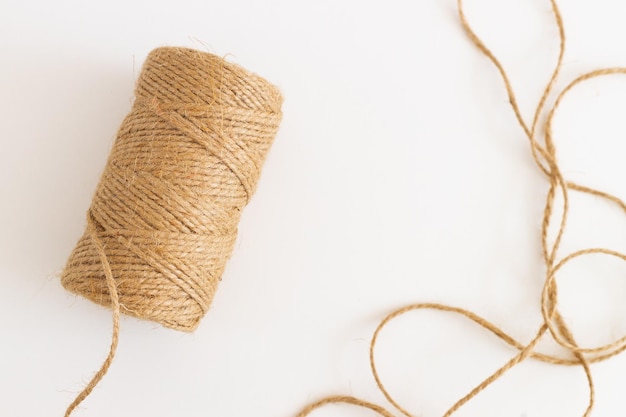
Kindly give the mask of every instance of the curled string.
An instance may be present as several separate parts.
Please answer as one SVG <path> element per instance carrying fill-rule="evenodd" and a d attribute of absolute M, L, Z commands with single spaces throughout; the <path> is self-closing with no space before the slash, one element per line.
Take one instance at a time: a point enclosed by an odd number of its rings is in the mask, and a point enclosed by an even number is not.
<path fill-rule="evenodd" d="M 572 252 L 559 259 L 558 253 L 567 225 L 570 205 L 569 192 L 574 191 L 594 196 L 614 204 L 626 213 L 626 204 L 614 195 L 566 180 L 563 176 L 558 164 L 552 131 L 552 121 L 565 96 L 576 86 L 590 79 L 609 75 L 626 74 L 626 68 L 620 67 L 600 69 L 586 73 L 574 79 L 559 93 L 552 107 L 548 110 L 543 132 L 543 144 L 537 140 L 538 126 L 547 102 L 559 75 L 565 50 L 565 34 L 563 20 L 555 0 L 550 0 L 554 17 L 559 33 L 560 44 L 557 62 L 535 110 L 532 122 L 529 126 L 520 112 L 515 93 L 503 65 L 472 29 L 465 15 L 462 0 L 457 0 L 458 10 L 461 25 L 469 39 L 494 65 L 502 78 L 515 117 L 529 141 L 533 158 L 540 171 L 544 173 L 549 183 L 543 214 L 541 232 L 541 243 L 544 262 L 546 266 L 546 274 L 541 295 L 541 312 L 543 320 L 531 341 L 525 344 L 518 341 L 489 321 L 466 309 L 435 303 L 416 303 L 393 311 L 380 322 L 371 339 L 369 357 L 371 370 L 377 386 L 386 399 L 401 415 L 408 417 L 414 416 L 393 398 L 382 381 L 377 370 L 375 355 L 375 347 L 380 334 L 390 321 L 412 311 L 427 309 L 447 312 L 460 315 L 490 332 L 498 338 L 516 349 L 518 353 L 496 371 L 477 385 L 448 409 L 443 417 L 448 417 L 511 369 L 525 360 L 530 358 L 554 365 L 579 366 L 583 368 L 589 389 L 588 401 L 583 417 L 589 416 L 595 401 L 595 388 L 590 364 L 606 360 L 626 350 L 626 335 L 608 344 L 595 347 L 582 347 L 576 342 L 572 333 L 558 310 L 557 274 L 568 262 L 586 255 L 606 255 L 626 261 L 626 254 L 611 249 L 603 248 L 589 248 Z M 326 405 L 342 403 L 366 408 L 384 417 L 396 417 L 388 409 L 352 396 L 331 396 L 309 404 L 296 417 L 305 417 L 315 410 Z M 535 351 L 537 344 L 547 333 L 572 355 L 568 358 L 545 354 Z M 551 244 L 548 234 L 552 220 L 560 215 L 554 213 L 555 200 L 558 193 L 562 196 L 562 207 L 556 235 Z"/>

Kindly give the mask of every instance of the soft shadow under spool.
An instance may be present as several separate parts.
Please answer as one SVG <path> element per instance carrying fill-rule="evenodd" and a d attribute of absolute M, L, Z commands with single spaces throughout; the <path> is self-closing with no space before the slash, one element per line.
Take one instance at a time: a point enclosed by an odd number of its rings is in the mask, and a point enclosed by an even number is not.
<path fill-rule="evenodd" d="M 209 307 L 236 239 L 240 213 L 254 192 L 263 162 L 277 131 L 281 117 L 282 96 L 275 87 L 262 78 L 211 54 L 186 48 L 164 47 L 153 50 L 146 59 L 136 86 L 134 106 L 121 126 L 88 212 L 88 226 L 69 258 L 61 277 L 62 284 L 68 290 L 107 307 L 112 305 L 102 260 L 106 258 L 116 285 L 122 313 L 157 322 L 167 327 L 184 331 L 193 331 Z"/>

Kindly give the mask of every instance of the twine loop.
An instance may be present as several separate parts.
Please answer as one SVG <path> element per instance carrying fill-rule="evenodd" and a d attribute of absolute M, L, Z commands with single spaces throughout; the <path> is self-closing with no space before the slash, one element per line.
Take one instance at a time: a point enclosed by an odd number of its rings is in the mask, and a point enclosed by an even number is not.
<path fill-rule="evenodd" d="M 583 368 L 589 389 L 588 403 L 583 416 L 588 417 L 593 409 L 595 398 L 595 388 L 590 365 L 610 358 L 626 350 L 626 335 L 610 343 L 596 347 L 582 347 L 576 342 L 572 333 L 558 310 L 558 295 L 557 274 L 568 263 L 583 256 L 594 255 L 606 255 L 626 261 L 626 254 L 607 248 L 589 248 L 576 251 L 559 258 L 559 251 L 567 226 L 570 207 L 569 192 L 574 191 L 590 195 L 607 201 L 615 205 L 626 213 L 626 204 L 616 196 L 596 189 L 568 181 L 564 178 L 558 164 L 552 129 L 552 122 L 562 101 L 573 88 L 588 80 L 599 77 L 626 73 L 626 68 L 620 67 L 598 69 L 584 74 L 574 79 L 558 94 L 552 107 L 548 110 L 543 133 L 543 144 L 538 141 L 537 127 L 560 71 L 565 50 L 565 32 L 562 18 L 556 0 L 550 0 L 554 17 L 559 33 L 560 45 L 557 63 L 538 103 L 531 124 L 527 124 L 519 109 L 516 96 L 504 67 L 473 30 L 465 17 L 462 0 L 457 0 L 458 11 L 461 24 L 466 34 L 475 47 L 493 63 L 502 78 L 511 107 L 519 124 L 529 141 L 533 158 L 537 166 L 549 182 L 542 221 L 541 236 L 542 250 L 546 271 L 541 297 L 541 310 L 543 321 L 529 343 L 519 342 L 494 324 L 467 309 L 435 303 L 420 303 L 409 305 L 391 312 L 378 324 L 370 343 L 370 368 L 378 389 L 397 412 L 406 417 L 415 416 L 393 398 L 380 378 L 376 365 L 375 349 L 378 338 L 389 322 L 409 312 L 427 309 L 460 315 L 490 332 L 499 339 L 516 349 L 518 353 L 492 374 L 486 378 L 447 410 L 443 417 L 449 417 L 512 368 L 529 358 L 556 365 L 579 366 Z M 296 417 L 305 417 L 318 408 L 330 404 L 343 403 L 366 408 L 384 417 L 395 417 L 394 413 L 385 408 L 353 396 L 331 396 L 307 405 Z M 545 354 L 536 351 L 537 344 L 548 334 L 551 338 L 570 353 L 570 357 L 562 357 Z M 551 243 L 548 237 L 548 231 L 555 220 L 558 226 L 556 236 Z M 561 215 L 555 213 L 554 208 L 558 193 L 562 198 Z"/>

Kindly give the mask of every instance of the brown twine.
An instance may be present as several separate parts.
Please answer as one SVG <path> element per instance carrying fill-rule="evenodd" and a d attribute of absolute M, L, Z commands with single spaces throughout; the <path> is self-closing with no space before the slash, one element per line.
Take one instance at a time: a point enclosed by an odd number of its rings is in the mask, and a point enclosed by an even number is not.
<path fill-rule="evenodd" d="M 119 320 L 122 313 L 153 321 L 177 330 L 193 331 L 207 311 L 235 242 L 241 211 L 254 193 L 262 165 L 279 126 L 281 115 L 282 96 L 277 89 L 262 78 L 211 54 L 184 48 L 164 47 L 153 50 L 146 59 L 137 83 L 133 108 L 122 124 L 88 212 L 86 230 L 67 262 L 60 280 L 66 289 L 112 309 L 113 324 L 112 341 L 108 356 L 97 373 L 67 409 L 66 417 L 86 398 L 106 373 L 114 357 L 119 337 Z"/>
<path fill-rule="evenodd" d="M 391 405 L 404 416 L 412 417 L 411 413 L 398 403 L 389 393 L 378 374 L 375 358 L 375 347 L 380 333 L 390 321 L 409 312 L 424 309 L 428 309 L 458 314 L 470 320 L 518 350 L 517 354 L 450 407 L 443 417 L 448 417 L 515 366 L 529 358 L 556 365 L 575 365 L 583 367 L 589 390 L 588 404 L 583 416 L 589 416 L 595 401 L 595 389 L 590 364 L 603 361 L 626 350 L 626 335 L 606 345 L 594 347 L 582 347 L 577 344 L 572 333 L 564 321 L 558 309 L 556 274 L 569 262 L 584 255 L 599 254 L 612 256 L 626 261 L 626 254 L 604 248 L 589 248 L 570 253 L 558 260 L 558 253 L 563 236 L 566 230 L 569 210 L 569 192 L 574 191 L 589 194 L 613 203 L 626 212 L 626 204 L 614 195 L 589 187 L 568 181 L 564 178 L 558 165 L 552 131 L 552 121 L 559 106 L 567 94 L 576 86 L 592 78 L 616 74 L 626 74 L 626 67 L 603 68 L 586 73 L 571 81 L 557 96 L 553 106 L 548 110 L 543 133 L 543 145 L 537 141 L 537 127 L 547 100 L 559 75 L 565 50 L 565 35 L 563 21 L 555 0 L 550 0 L 560 39 L 560 45 L 557 63 L 538 103 L 530 127 L 521 115 L 515 94 L 506 71 L 501 63 L 474 32 L 465 17 L 462 0 L 457 0 L 460 22 L 466 34 L 474 45 L 494 64 L 504 83 L 513 112 L 530 143 L 533 159 L 548 179 L 549 187 L 544 208 L 541 232 L 541 242 L 546 272 L 541 298 L 541 310 L 543 322 L 530 342 L 521 343 L 487 320 L 466 309 L 433 303 L 420 303 L 406 306 L 390 313 L 380 322 L 371 339 L 369 360 L 372 374 L 379 389 Z M 315 410 L 328 404 L 345 403 L 369 409 L 384 417 L 395 417 L 393 413 L 382 407 L 352 396 L 331 396 L 309 404 L 296 417 L 305 417 Z M 572 359 L 549 355 L 534 351 L 537 343 L 548 334 L 571 354 Z M 553 243 L 549 244 L 548 233 L 553 217 L 559 216 L 554 211 L 555 199 L 559 192 L 562 197 L 562 208 L 556 236 Z"/>

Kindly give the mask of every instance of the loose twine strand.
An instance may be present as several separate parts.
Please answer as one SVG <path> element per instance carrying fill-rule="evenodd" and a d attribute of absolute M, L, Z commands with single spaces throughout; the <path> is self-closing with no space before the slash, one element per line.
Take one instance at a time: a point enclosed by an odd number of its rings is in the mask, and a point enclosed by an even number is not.
<path fill-rule="evenodd" d="M 61 277 L 64 288 L 112 309 L 112 338 L 108 355 L 98 371 L 65 411 L 68 417 L 94 389 L 110 368 L 118 345 L 121 313 L 157 322 L 167 327 L 183 331 L 193 331 L 208 309 L 235 242 L 240 214 L 254 193 L 264 160 L 277 132 L 281 117 L 282 97 L 278 89 L 262 78 L 211 54 L 185 48 L 163 47 L 152 51 L 144 64 L 135 89 L 136 100 L 131 111 L 122 124 L 88 212 L 86 231 L 69 258 Z"/>
<path fill-rule="evenodd" d="M 626 261 L 626 254 L 610 249 L 597 247 L 579 250 L 568 254 L 557 261 L 562 238 L 567 228 L 568 216 L 570 207 L 569 192 L 574 191 L 591 195 L 608 201 L 616 205 L 626 213 L 626 204 L 614 195 L 566 180 L 563 176 L 558 164 L 552 131 L 552 122 L 557 110 L 567 94 L 576 86 L 588 80 L 606 75 L 626 74 L 626 67 L 603 68 L 586 73 L 574 79 L 558 94 L 552 107 L 548 110 L 543 133 L 543 144 L 539 143 L 537 129 L 547 101 L 559 76 L 565 51 L 566 38 L 562 16 L 555 0 L 550 1 L 560 40 L 559 52 L 556 65 L 535 110 L 532 122 L 529 126 L 521 113 L 508 74 L 499 60 L 476 34 L 466 18 L 462 0 L 457 0 L 458 12 L 462 28 L 475 47 L 491 61 L 498 71 L 504 83 L 511 107 L 519 124 L 529 141 L 534 161 L 547 178 L 549 187 L 545 203 L 541 229 L 541 243 L 546 272 L 541 298 L 541 311 L 543 322 L 530 342 L 523 344 L 489 321 L 466 309 L 435 303 L 417 303 L 395 310 L 384 318 L 377 327 L 370 342 L 369 357 L 371 371 L 379 390 L 396 411 L 407 417 L 414 416 L 393 398 L 383 383 L 376 366 L 375 347 L 382 330 L 393 320 L 412 311 L 428 309 L 461 315 L 493 334 L 498 338 L 519 351 L 516 355 L 455 403 L 445 412 L 444 417 L 449 417 L 508 371 L 525 360 L 531 358 L 550 364 L 583 367 L 589 390 L 587 406 L 582 416 L 590 416 L 595 400 L 595 388 L 590 364 L 606 360 L 626 350 L 626 335 L 606 345 L 594 347 L 580 347 L 558 309 L 556 274 L 568 263 L 581 256 L 596 254 L 606 255 Z M 368 409 L 384 417 L 396 417 L 388 409 L 352 396 L 330 396 L 307 405 L 296 417 L 304 417 L 319 408 L 329 404 L 344 403 Z M 571 353 L 572 359 L 545 354 L 535 351 L 537 344 L 547 333 L 561 346 Z M 554 217 L 558 217 L 554 210 L 555 200 L 558 193 L 563 197 L 558 230 L 553 242 L 549 243 L 548 232 Z"/>

